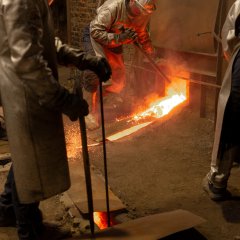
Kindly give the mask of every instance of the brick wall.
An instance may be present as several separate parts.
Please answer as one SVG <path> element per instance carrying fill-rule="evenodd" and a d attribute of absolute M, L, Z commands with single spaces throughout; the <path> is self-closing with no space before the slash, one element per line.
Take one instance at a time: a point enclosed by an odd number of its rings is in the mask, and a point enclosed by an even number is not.
<path fill-rule="evenodd" d="M 81 47 L 82 47 L 83 37 L 82 35 L 84 27 L 86 27 L 90 22 L 92 20 L 96 13 L 97 0 L 68 0 L 69 2 L 69 20 L 68 18 L 69 24 L 69 29 L 68 29 L 70 37 L 70 44 L 74 46 Z"/>
<path fill-rule="evenodd" d="M 96 14 L 96 9 L 98 4 L 98 0 L 65 0 L 68 1 L 68 34 L 69 42 L 72 46 L 79 47 L 82 49 L 84 49 L 83 45 L 86 40 L 84 39 L 83 34 L 84 29 L 91 21 L 95 16 Z M 124 61 L 126 65 L 126 71 L 127 83 L 131 85 L 130 83 L 131 83 L 133 76 L 133 69 L 129 66 L 134 62 L 133 58 L 134 59 L 135 50 L 132 46 L 128 45 L 124 46 Z M 73 78 L 76 74 L 74 70 L 72 70 L 70 74 Z"/>
<path fill-rule="evenodd" d="M 83 36 L 83 29 L 89 24 L 96 14 L 96 9 L 98 1 L 99 0 L 66 0 L 69 1 L 69 15 L 68 19 L 69 23 L 69 43 L 74 46 L 78 47 L 83 48 L 82 46 L 84 41 Z M 133 59 L 134 51 L 132 47 L 130 46 L 124 46 L 124 55 L 125 61 L 129 63 Z"/>

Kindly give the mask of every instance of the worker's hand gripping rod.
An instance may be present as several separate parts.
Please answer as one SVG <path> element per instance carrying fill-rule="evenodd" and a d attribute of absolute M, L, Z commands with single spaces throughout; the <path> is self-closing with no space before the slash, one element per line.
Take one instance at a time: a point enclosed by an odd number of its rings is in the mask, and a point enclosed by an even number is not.
<path fill-rule="evenodd" d="M 135 33 L 133 37 L 133 43 L 136 48 L 148 59 L 152 66 L 153 66 L 160 76 L 162 76 L 168 83 L 172 83 L 172 82 L 163 72 L 155 62 L 149 54 L 148 54 L 144 51 L 140 45 L 137 40 L 137 34 Z M 118 29 L 123 33 L 127 30 L 126 29 L 123 25 Z"/>

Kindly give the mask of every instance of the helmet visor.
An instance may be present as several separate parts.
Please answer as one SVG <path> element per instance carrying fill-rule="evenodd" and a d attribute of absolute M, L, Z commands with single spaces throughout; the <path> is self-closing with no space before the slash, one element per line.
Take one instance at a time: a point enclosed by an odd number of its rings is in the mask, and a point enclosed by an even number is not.
<path fill-rule="evenodd" d="M 135 0 L 134 3 L 135 1 L 135 5 L 139 10 L 142 14 L 150 14 L 154 11 L 156 10 L 156 5 L 151 1 L 146 1 L 146 3 L 145 4 L 140 2 L 141 1 Z"/>

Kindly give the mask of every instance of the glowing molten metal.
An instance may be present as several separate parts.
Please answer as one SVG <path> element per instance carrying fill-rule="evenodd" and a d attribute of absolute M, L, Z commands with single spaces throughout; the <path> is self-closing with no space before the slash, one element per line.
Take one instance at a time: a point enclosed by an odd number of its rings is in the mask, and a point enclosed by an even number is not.
<path fill-rule="evenodd" d="M 94 212 L 94 220 L 95 224 L 100 228 L 98 229 L 103 229 L 108 228 L 108 224 L 107 213 L 105 212 Z M 110 218 L 110 224 L 111 226 L 114 225 L 111 219 L 111 216 Z"/>
<path fill-rule="evenodd" d="M 178 105 L 184 102 L 187 98 L 187 81 L 176 78 L 173 78 L 171 84 L 167 88 L 166 92 L 166 96 L 161 98 L 155 95 L 148 97 L 147 102 L 147 107 L 141 107 L 141 109 L 133 114 L 129 122 L 135 122 L 135 126 L 129 128 L 117 133 L 106 138 L 111 141 L 117 140 L 124 137 L 129 135 L 147 126 L 153 122 L 153 118 L 161 118 L 166 115 Z M 138 123 L 136 126 L 136 122 L 139 122 L 145 119 L 144 123 Z M 146 122 L 149 118 L 151 121 Z"/>
<path fill-rule="evenodd" d="M 160 100 L 158 100 L 151 104 L 150 108 L 143 112 L 135 115 L 133 118 L 134 120 L 138 120 L 145 117 L 151 117 L 160 118 L 168 114 L 173 108 L 181 103 L 186 100 L 186 97 L 182 95 L 176 95 L 178 94 L 174 95 L 169 97 L 168 96 Z"/>
<path fill-rule="evenodd" d="M 166 115 L 175 107 L 186 100 L 186 81 L 175 78 L 172 84 L 168 86 L 165 97 L 159 98 L 154 97 L 151 99 L 150 97 L 148 100 L 149 104 L 149 108 L 146 110 L 139 113 L 134 114 L 133 118 L 136 122 L 137 121 L 143 118 L 150 117 L 156 118 L 160 118 Z"/>

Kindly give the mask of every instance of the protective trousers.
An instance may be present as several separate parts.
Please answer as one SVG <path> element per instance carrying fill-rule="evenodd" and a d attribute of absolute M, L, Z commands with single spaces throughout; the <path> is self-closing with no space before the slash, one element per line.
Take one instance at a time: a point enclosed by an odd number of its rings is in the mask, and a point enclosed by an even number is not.
<path fill-rule="evenodd" d="M 208 175 L 209 180 L 213 183 L 214 187 L 219 188 L 226 188 L 227 184 L 230 174 L 233 162 L 239 162 L 240 154 L 240 87 L 236 86 L 232 88 L 231 93 L 226 106 L 223 123 L 221 135 L 220 148 L 217 161 L 213 161 L 211 164 L 211 169 Z"/>
<path fill-rule="evenodd" d="M 5 184 L 3 193 L 0 196 L 0 204 L 1 218 L 7 218 L 11 217 L 13 222 L 15 218 L 19 239 L 22 240 L 33 240 L 37 239 L 37 235 L 41 232 L 42 228 L 42 216 L 41 212 L 38 207 L 39 206 L 39 202 L 34 203 L 30 204 L 21 204 L 18 199 L 15 183 L 12 165 L 8 174 L 6 183 Z M 3 220 L 5 219 L 0 219 Z"/>
<path fill-rule="evenodd" d="M 107 84 L 110 86 L 105 86 L 105 90 L 108 92 L 115 93 L 120 93 L 123 89 L 125 85 L 126 81 L 125 64 L 124 66 L 123 51 L 122 46 L 114 48 L 111 48 L 103 47 L 92 38 L 91 39 L 92 46 L 97 56 L 101 56 L 106 58 L 108 61 L 111 67 L 112 71 L 112 76 L 110 80 L 110 83 Z"/>

